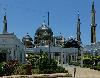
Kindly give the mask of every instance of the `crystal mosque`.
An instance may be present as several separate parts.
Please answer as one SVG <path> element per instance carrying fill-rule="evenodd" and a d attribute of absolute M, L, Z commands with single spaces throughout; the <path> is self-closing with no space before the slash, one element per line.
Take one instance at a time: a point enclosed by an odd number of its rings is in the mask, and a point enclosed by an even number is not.
<path fill-rule="evenodd" d="M 37 30 L 36 30 L 34 38 L 30 37 L 30 36 L 27 32 L 26 36 L 23 37 L 22 40 L 18 39 L 16 35 L 13 33 L 9 33 L 7 30 L 7 22 L 6 13 L 4 16 L 4 22 L 3 20 L 4 26 L 2 34 L 0 34 L 0 62 L 5 61 L 13 60 L 17 60 L 21 63 L 25 63 L 27 62 L 26 58 L 26 54 L 35 53 L 39 54 L 41 51 L 49 53 L 48 54 L 50 59 L 55 59 L 57 60 L 59 64 L 65 64 L 69 63 L 76 62 L 78 61 L 79 57 L 80 56 L 85 53 L 90 53 L 95 55 L 96 53 L 100 55 L 100 42 L 96 42 L 96 28 L 95 17 L 95 13 L 94 0 L 92 3 L 91 18 L 92 16 L 91 23 L 91 45 L 88 45 L 82 46 L 81 37 L 80 24 L 80 20 L 79 11 L 78 13 L 77 22 L 77 26 L 76 31 L 77 29 L 76 36 L 77 34 L 76 38 L 70 37 L 67 39 L 66 40 L 62 34 L 61 34 L 57 36 L 53 33 L 52 28 L 50 28 L 49 21 L 49 11 L 48 14 L 48 23 L 43 22 Z"/>

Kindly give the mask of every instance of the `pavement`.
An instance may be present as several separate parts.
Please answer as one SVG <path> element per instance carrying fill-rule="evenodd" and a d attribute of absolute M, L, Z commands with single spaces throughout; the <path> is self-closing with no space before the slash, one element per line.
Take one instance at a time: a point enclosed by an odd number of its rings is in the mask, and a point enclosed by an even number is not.
<path fill-rule="evenodd" d="M 82 68 L 78 66 L 76 66 L 70 65 L 72 66 L 68 65 L 63 65 L 64 68 L 69 71 L 70 75 L 71 73 L 74 78 L 74 68 L 76 68 L 76 74 L 75 78 L 84 78 L 82 77 L 89 78 L 100 78 L 100 71 L 88 68 Z"/>
<path fill-rule="evenodd" d="M 68 70 L 69 74 L 72 74 L 73 77 L 57 77 L 59 78 L 100 78 L 100 71 L 95 70 L 88 68 L 82 68 L 78 66 L 68 65 L 67 66 L 66 64 L 62 66 L 67 70 Z M 53 74 L 40 74 L 28 75 L 28 77 L 25 78 L 34 78 L 31 76 L 45 76 L 43 75 L 47 76 L 50 75 L 48 76 L 52 76 L 50 77 L 52 78 L 56 75 L 64 75 L 67 73 L 57 73 Z M 14 76 L 16 75 L 9 77 L 5 76 L 2 78 L 19 78 L 20 75 L 18 75 Z M 76 68 L 76 76 L 74 77 L 74 68 Z M 26 75 L 26 76 L 27 76 L 27 75 Z"/>

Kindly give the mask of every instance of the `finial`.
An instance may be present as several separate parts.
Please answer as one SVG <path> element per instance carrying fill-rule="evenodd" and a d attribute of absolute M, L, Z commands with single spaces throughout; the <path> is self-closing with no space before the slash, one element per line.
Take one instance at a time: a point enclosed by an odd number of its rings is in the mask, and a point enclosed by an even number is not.
<path fill-rule="evenodd" d="M 79 9 L 78 11 L 78 20 L 79 18 Z"/>
<path fill-rule="evenodd" d="M 43 26 L 45 23 L 45 16 L 43 16 Z"/>
<path fill-rule="evenodd" d="M 49 25 L 49 10 L 48 12 L 48 27 Z"/>
<path fill-rule="evenodd" d="M 8 9 L 4 8 L 3 8 L 5 12 L 5 17 L 6 15 L 6 10 Z"/>
<path fill-rule="evenodd" d="M 79 15 L 79 9 L 78 11 L 78 17 Z"/>
<path fill-rule="evenodd" d="M 94 9 L 94 0 L 92 0 L 92 9 Z"/>
<path fill-rule="evenodd" d="M 28 33 L 27 34 L 28 36 Z"/>
<path fill-rule="evenodd" d="M 5 11 L 5 15 L 6 17 L 6 13 Z"/>
<path fill-rule="evenodd" d="M 92 3 L 94 3 L 94 0 L 92 0 Z"/>
<path fill-rule="evenodd" d="M 79 9 L 77 13 L 78 15 L 78 20 L 80 21 Z"/>
<path fill-rule="evenodd" d="M 6 12 L 5 10 L 4 20 L 3 21 L 4 25 L 3 34 L 7 33 L 7 21 L 6 16 Z M 6 10 L 6 8 L 3 9 Z"/>

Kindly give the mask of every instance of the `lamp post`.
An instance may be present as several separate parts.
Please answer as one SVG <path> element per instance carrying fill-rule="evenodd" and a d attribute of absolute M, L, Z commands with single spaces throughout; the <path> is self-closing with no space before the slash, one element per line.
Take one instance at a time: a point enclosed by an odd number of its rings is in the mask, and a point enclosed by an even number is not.
<path fill-rule="evenodd" d="M 49 42 L 49 55 L 48 53 L 49 62 L 50 64 L 50 40 Z"/>
<path fill-rule="evenodd" d="M 81 54 L 81 67 L 83 67 L 83 47 L 80 48 Z"/>
<path fill-rule="evenodd" d="M 63 50 L 61 46 L 61 65 L 63 68 Z"/>
<path fill-rule="evenodd" d="M 81 57 L 81 67 L 83 67 L 83 54 L 84 48 L 82 46 L 82 42 L 80 47 Z"/>
<path fill-rule="evenodd" d="M 100 47 L 99 45 L 98 52 L 99 57 L 100 55 Z"/>

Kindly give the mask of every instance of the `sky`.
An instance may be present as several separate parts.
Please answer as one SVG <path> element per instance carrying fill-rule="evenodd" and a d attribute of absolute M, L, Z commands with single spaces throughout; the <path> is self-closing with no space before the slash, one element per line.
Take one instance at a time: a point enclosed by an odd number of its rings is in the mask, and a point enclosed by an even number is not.
<path fill-rule="evenodd" d="M 0 31 L 2 34 L 3 28 L 3 16 L 5 15 L 5 11 L 6 11 L 8 26 L 8 32 L 10 33 L 14 32 L 15 36 L 16 34 L 19 39 L 21 39 L 28 33 L 34 40 L 34 36 L 36 31 L 42 24 L 44 20 L 45 20 L 47 24 L 47 13 L 49 10 L 50 14 L 50 27 L 52 30 L 55 36 L 61 35 L 60 34 L 60 33 L 67 39 L 71 36 L 76 37 L 77 18 L 77 12 L 79 9 L 81 24 L 81 38 L 83 45 L 90 44 L 91 40 L 90 34 L 91 34 L 90 28 L 91 20 L 91 10 L 92 0 L 0 0 Z M 100 8 L 99 10 L 100 4 L 100 0 L 95 0 L 96 17 L 96 23 L 97 25 L 96 30 L 97 41 L 100 41 L 100 34 L 99 36 L 100 30 Z"/>

